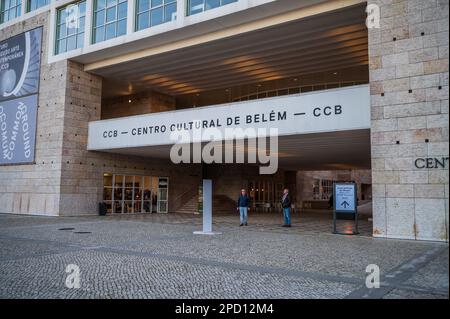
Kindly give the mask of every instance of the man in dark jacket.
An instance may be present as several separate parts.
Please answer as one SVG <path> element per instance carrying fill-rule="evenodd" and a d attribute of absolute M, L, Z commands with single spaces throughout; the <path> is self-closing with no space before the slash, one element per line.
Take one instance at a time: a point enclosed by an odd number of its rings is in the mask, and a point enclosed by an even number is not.
<path fill-rule="evenodd" d="M 283 195 L 281 199 L 282 210 L 283 210 L 284 223 L 283 227 L 291 227 L 291 219 L 290 215 L 291 205 L 291 199 L 289 193 L 289 191 L 286 187 L 283 191 Z"/>
<path fill-rule="evenodd" d="M 242 189 L 237 201 L 237 209 L 240 213 L 240 226 L 247 226 L 247 216 L 249 208 L 249 203 L 250 201 L 245 189 Z"/>

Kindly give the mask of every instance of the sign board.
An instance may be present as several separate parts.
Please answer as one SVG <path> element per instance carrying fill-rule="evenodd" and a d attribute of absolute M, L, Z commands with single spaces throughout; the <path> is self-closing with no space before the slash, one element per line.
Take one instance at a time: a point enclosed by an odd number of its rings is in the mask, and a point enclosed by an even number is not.
<path fill-rule="evenodd" d="M 0 102 L 0 164 L 34 163 L 36 130 L 37 104 L 37 94 L 6 101 Z"/>
<path fill-rule="evenodd" d="M 338 212 L 352 213 L 356 213 L 356 184 L 352 183 L 334 183 L 334 203 L 335 211 Z"/>
<path fill-rule="evenodd" d="M 42 27 L 40 27 L 18 35 L 4 41 L 0 42 L 0 165 L 5 164 L 15 164 L 34 163 L 38 99 L 40 73 L 41 53 Z"/>
<path fill-rule="evenodd" d="M 175 144 L 171 132 L 186 131 L 193 135 L 191 142 L 208 142 L 212 140 L 210 135 L 194 134 L 207 128 L 214 128 L 221 132 L 222 140 L 227 140 L 225 132 L 227 128 L 254 129 L 264 129 L 277 128 L 279 136 L 349 130 L 366 129 L 370 128 L 370 94 L 368 85 L 363 85 L 316 92 L 255 100 L 212 106 L 142 115 L 89 122 L 88 150 L 107 150 L 120 148 L 139 147 Z M 246 136 L 250 138 L 255 136 Z"/>
<path fill-rule="evenodd" d="M 39 89 L 41 45 L 42 31 L 41 27 L 26 32 L 0 42 L 0 102 L 13 99 L 24 96 L 38 93 Z"/>
<path fill-rule="evenodd" d="M 357 187 L 356 183 L 333 183 L 333 202 L 334 206 L 333 217 L 333 234 L 354 235 L 358 234 L 358 225 L 357 202 Z M 344 219 L 349 220 L 349 219 L 354 221 L 354 226 L 352 232 L 348 232 L 348 228 L 345 233 L 338 232 L 337 227 L 337 219 Z M 352 218 L 347 218 L 350 216 Z"/>

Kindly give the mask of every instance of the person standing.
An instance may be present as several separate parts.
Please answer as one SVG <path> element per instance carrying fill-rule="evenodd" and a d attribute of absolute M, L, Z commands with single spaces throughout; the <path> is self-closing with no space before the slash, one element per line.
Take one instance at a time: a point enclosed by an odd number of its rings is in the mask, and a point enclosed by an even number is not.
<path fill-rule="evenodd" d="M 291 199 L 289 193 L 289 191 L 286 187 L 283 191 L 283 195 L 281 199 L 281 204 L 283 212 L 284 221 L 284 225 L 281 227 L 291 227 L 291 218 L 290 214 L 291 206 Z"/>
<path fill-rule="evenodd" d="M 237 210 L 239 211 L 240 215 L 240 226 L 247 226 L 247 220 L 248 216 L 249 204 L 250 201 L 245 189 L 242 189 L 237 201 Z"/>

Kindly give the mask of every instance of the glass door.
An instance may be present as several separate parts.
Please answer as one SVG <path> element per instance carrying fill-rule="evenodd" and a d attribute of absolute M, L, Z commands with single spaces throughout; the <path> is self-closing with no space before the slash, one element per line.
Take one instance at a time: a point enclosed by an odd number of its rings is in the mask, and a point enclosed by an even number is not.
<path fill-rule="evenodd" d="M 140 176 L 135 176 L 134 178 L 134 182 L 133 203 L 133 211 L 136 212 L 142 212 L 143 210 L 143 204 L 142 200 L 143 190 L 143 183 L 144 177 Z"/>
<path fill-rule="evenodd" d="M 123 182 L 124 176 L 120 175 L 114 175 L 114 181 L 113 204 L 114 202 L 113 208 L 113 212 L 116 213 L 122 213 L 123 190 Z"/>
<path fill-rule="evenodd" d="M 157 205 L 157 209 L 158 213 L 167 213 L 168 211 L 168 178 L 159 178 L 158 181 L 158 192 Z"/>
<path fill-rule="evenodd" d="M 133 201 L 134 181 L 134 176 L 125 176 L 124 198 L 124 205 L 123 212 L 126 213 L 133 213 Z"/>
<path fill-rule="evenodd" d="M 146 177 L 143 177 L 144 182 L 143 199 L 143 210 L 141 210 L 145 213 L 151 213 L 152 211 L 152 177 L 148 176 L 144 176 Z"/>

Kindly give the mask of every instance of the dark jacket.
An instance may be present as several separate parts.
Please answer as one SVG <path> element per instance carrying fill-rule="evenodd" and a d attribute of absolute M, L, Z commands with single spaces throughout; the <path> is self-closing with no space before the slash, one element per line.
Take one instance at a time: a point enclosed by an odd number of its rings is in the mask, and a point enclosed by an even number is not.
<path fill-rule="evenodd" d="M 237 207 L 249 207 L 249 203 L 250 201 L 248 195 L 243 195 L 241 194 L 238 199 L 237 202 Z"/>
<path fill-rule="evenodd" d="M 291 206 L 291 199 L 289 194 L 287 194 L 287 195 L 284 199 L 283 201 L 284 194 L 281 198 L 281 204 L 283 208 L 290 208 Z"/>

